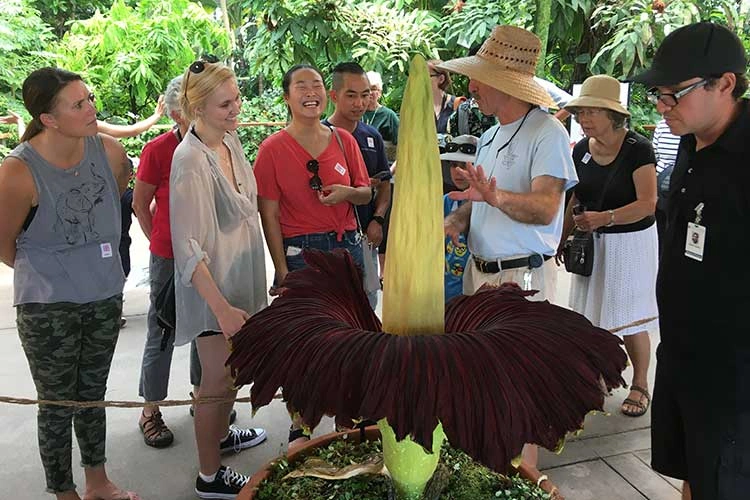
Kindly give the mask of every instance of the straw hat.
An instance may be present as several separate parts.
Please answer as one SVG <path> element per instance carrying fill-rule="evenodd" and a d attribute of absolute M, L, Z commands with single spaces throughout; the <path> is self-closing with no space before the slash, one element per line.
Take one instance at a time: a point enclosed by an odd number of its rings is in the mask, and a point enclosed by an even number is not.
<path fill-rule="evenodd" d="M 548 107 L 556 107 L 550 96 L 534 79 L 541 43 L 538 37 L 529 31 L 511 26 L 495 26 L 491 35 L 483 44 L 475 56 L 454 59 L 438 65 L 439 68 L 461 74 L 478 81 L 527 103 Z"/>
<path fill-rule="evenodd" d="M 579 107 L 591 107 L 607 109 L 629 116 L 631 115 L 627 110 L 620 102 L 620 82 L 611 76 L 603 75 L 596 75 L 588 78 L 583 83 L 579 96 L 571 100 L 565 105 L 564 109 L 568 110 Z"/>

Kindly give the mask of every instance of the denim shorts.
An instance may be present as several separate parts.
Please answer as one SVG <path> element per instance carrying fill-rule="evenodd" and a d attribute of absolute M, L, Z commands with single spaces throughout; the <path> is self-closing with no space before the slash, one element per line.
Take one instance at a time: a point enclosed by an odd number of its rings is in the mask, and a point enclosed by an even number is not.
<path fill-rule="evenodd" d="M 302 254 L 302 249 L 315 249 L 325 251 L 331 251 L 335 249 L 340 248 L 347 250 L 351 254 L 356 265 L 361 268 L 363 267 L 363 256 L 361 244 L 360 235 L 356 230 L 350 230 L 344 232 L 340 241 L 337 238 L 337 232 L 320 233 L 316 233 L 291 237 L 283 239 L 284 249 L 288 270 L 293 271 L 306 267 Z"/>

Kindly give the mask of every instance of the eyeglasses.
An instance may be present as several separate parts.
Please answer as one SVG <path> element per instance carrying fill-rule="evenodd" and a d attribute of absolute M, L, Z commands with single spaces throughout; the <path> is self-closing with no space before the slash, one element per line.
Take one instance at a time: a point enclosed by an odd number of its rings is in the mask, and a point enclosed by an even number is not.
<path fill-rule="evenodd" d="M 600 108 L 578 108 L 570 111 L 571 114 L 577 121 L 579 117 L 592 117 L 600 115 L 604 110 Z"/>
<path fill-rule="evenodd" d="M 443 146 L 439 146 L 440 154 L 449 153 L 459 151 L 465 154 L 475 154 L 477 150 L 476 145 L 469 143 L 462 143 L 448 142 Z"/>
<path fill-rule="evenodd" d="M 187 93 L 190 74 L 198 74 L 202 73 L 205 69 L 207 64 L 211 64 L 218 63 L 219 59 L 215 56 L 211 55 L 205 55 L 203 58 L 195 61 L 189 66 L 189 71 L 186 77 L 185 82 L 185 89 L 184 93 L 185 101 L 187 101 Z"/>
<path fill-rule="evenodd" d="M 656 88 L 649 90 L 647 95 L 648 101 L 655 106 L 660 100 L 665 105 L 669 107 L 674 107 L 679 103 L 679 99 L 693 91 L 706 85 L 709 83 L 709 79 L 703 79 L 675 93 L 661 93 Z"/>
<path fill-rule="evenodd" d="M 313 174 L 309 181 L 310 188 L 316 191 L 322 191 L 323 184 L 321 179 L 318 174 L 319 170 L 319 162 L 315 159 L 311 159 L 313 160 L 308 161 L 306 165 L 307 170 Z"/>
<path fill-rule="evenodd" d="M 435 73 L 430 73 L 430 77 L 432 78 L 434 78 L 432 77 L 437 78 L 441 76 L 441 74 Z"/>

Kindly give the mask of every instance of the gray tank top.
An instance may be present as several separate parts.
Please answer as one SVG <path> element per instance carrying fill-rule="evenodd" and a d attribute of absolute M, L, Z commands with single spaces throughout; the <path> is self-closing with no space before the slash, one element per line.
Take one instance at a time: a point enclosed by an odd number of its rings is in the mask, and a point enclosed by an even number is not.
<path fill-rule="evenodd" d="M 85 303 L 104 299 L 123 292 L 124 276 L 118 248 L 121 232 L 119 189 L 109 165 L 101 139 L 97 136 L 85 137 L 84 156 L 80 163 L 69 169 L 61 169 L 49 163 L 27 142 L 22 143 L 9 154 L 24 162 L 32 173 L 38 194 L 38 208 L 29 226 L 19 234 L 16 243 L 17 248 L 14 266 L 14 304 L 67 302 Z"/>

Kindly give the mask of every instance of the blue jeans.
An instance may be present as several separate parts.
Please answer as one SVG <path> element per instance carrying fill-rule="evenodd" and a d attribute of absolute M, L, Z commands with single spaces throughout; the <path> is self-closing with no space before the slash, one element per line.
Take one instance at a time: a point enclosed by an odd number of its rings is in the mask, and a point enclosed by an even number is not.
<path fill-rule="evenodd" d="M 363 269 L 363 256 L 359 233 L 354 230 L 348 230 L 343 235 L 341 241 L 338 241 L 336 232 L 308 234 L 288 238 L 284 238 L 283 242 L 287 265 L 289 272 L 306 267 L 301 250 L 304 249 L 316 249 L 329 252 L 337 248 L 341 248 L 349 251 L 352 256 L 355 263 L 360 269 Z M 290 246 L 294 249 L 292 251 L 288 250 Z"/>

